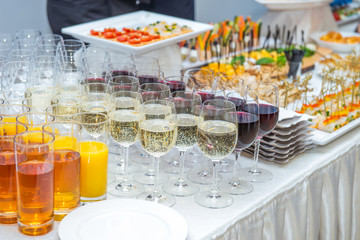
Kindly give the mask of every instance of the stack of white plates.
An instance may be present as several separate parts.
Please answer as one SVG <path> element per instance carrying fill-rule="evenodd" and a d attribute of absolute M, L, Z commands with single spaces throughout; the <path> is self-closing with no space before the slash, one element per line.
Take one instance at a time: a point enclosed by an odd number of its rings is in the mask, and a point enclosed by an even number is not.
<path fill-rule="evenodd" d="M 264 137 L 261 141 L 259 155 L 259 157 L 265 160 L 283 164 L 288 162 L 295 157 L 300 154 L 313 147 L 311 136 L 312 128 L 309 128 L 310 122 L 304 117 L 297 115 L 295 115 L 289 118 L 285 118 L 279 121 L 275 129 L 269 134 Z M 254 146 L 252 146 L 244 151 L 253 154 L 254 150 Z"/>

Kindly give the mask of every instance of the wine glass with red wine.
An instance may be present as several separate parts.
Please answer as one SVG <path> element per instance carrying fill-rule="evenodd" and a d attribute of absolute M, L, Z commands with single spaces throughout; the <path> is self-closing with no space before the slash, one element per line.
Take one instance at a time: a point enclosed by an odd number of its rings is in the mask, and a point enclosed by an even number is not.
<path fill-rule="evenodd" d="M 186 83 L 183 76 L 170 76 L 165 78 L 165 84 L 170 87 L 170 89 L 172 93 L 178 91 L 185 91 L 186 89 Z"/>
<path fill-rule="evenodd" d="M 248 93 L 247 98 L 246 99 L 236 92 L 232 92 L 227 94 L 227 98 L 231 100 L 236 106 L 236 110 L 238 130 L 238 136 L 237 143 L 235 149 L 235 160 L 233 170 L 233 176 L 230 180 L 219 182 L 219 189 L 234 195 L 238 195 L 250 193 L 253 189 L 253 186 L 248 181 L 240 180 L 238 174 L 237 170 L 239 166 L 239 160 L 241 155 L 241 151 L 247 148 L 252 145 L 256 138 L 258 134 L 259 128 L 259 113 L 255 110 L 258 109 L 258 97 L 252 93 Z M 243 108 L 253 109 L 252 113 L 243 111 Z"/>
<path fill-rule="evenodd" d="M 251 93 L 257 95 L 259 99 L 259 104 L 257 108 L 252 105 L 244 105 L 243 111 L 256 114 L 258 112 L 260 121 L 259 128 L 259 132 L 255 141 L 254 158 L 255 163 L 252 167 L 246 168 L 241 169 L 242 177 L 244 177 L 252 182 L 266 182 L 272 180 L 272 173 L 265 169 L 258 167 L 258 157 L 259 153 L 260 141 L 263 137 L 271 132 L 275 127 L 278 121 L 279 116 L 278 93 L 278 87 L 270 83 L 256 82 L 257 83 L 248 84 L 246 88 L 246 99 L 249 98 Z"/>

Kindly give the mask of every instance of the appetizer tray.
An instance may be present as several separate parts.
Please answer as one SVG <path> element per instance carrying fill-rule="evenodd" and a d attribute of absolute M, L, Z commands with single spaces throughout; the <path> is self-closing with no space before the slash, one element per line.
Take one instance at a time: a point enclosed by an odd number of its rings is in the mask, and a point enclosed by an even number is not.
<path fill-rule="evenodd" d="M 324 31 L 320 32 L 315 32 L 310 35 L 310 36 L 319 46 L 331 49 L 335 52 L 340 53 L 351 53 L 353 49 L 355 49 L 356 46 L 359 46 L 359 43 L 348 44 L 342 43 L 337 43 L 325 41 L 321 40 L 320 38 L 328 33 L 328 31 Z M 339 32 L 343 37 L 360 36 L 360 33 L 350 32 L 339 31 Z"/>
<path fill-rule="evenodd" d="M 273 10 L 278 10 L 276 11 L 283 10 L 298 10 L 312 8 L 327 5 L 333 0 L 254 0 L 257 2 L 266 6 L 268 9 Z"/>
<path fill-rule="evenodd" d="M 139 11 L 131 13 L 86 23 L 64 28 L 62 28 L 62 33 L 70 35 L 85 42 L 100 46 L 106 47 L 123 52 L 135 54 L 141 54 L 174 44 L 181 41 L 193 38 L 202 33 L 212 29 L 212 25 L 170 16 L 146 11 Z M 129 28 L 136 28 L 151 24 L 158 21 L 163 21 L 171 24 L 175 23 L 182 26 L 185 25 L 191 28 L 191 32 L 186 33 L 168 38 L 142 46 L 133 46 L 116 41 L 105 39 L 90 35 L 90 30 L 101 31 L 105 28 L 115 28 L 120 30 L 124 27 Z"/>

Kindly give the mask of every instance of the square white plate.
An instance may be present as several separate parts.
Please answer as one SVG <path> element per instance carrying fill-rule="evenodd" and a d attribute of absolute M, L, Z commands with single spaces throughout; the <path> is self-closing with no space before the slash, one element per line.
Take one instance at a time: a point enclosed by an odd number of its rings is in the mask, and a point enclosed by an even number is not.
<path fill-rule="evenodd" d="M 166 15 L 154 13 L 146 11 L 137 11 L 135 12 L 126 14 L 100 20 L 90 22 L 69 27 L 62 28 L 62 33 L 73 36 L 73 37 L 92 44 L 114 49 L 123 52 L 135 54 L 141 54 L 174 44 L 178 42 L 196 37 L 200 34 L 213 29 L 212 25 Z M 142 46 L 131 46 L 123 43 L 105 39 L 90 35 L 90 29 L 101 31 L 105 28 L 115 28 L 121 31 L 123 27 L 132 28 L 136 28 L 153 23 L 158 21 L 164 21 L 169 24 L 176 23 L 181 26 L 185 25 L 191 28 L 192 32 L 187 33 L 162 40 Z"/>

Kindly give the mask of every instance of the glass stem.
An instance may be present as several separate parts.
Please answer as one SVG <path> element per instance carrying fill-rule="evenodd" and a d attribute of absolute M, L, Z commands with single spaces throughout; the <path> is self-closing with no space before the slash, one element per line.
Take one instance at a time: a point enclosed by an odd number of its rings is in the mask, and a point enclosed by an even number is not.
<path fill-rule="evenodd" d="M 154 168 L 155 172 L 154 170 L 154 188 L 153 192 L 157 193 L 158 192 L 159 192 L 158 188 L 158 184 L 159 168 L 159 157 L 154 157 L 154 166 L 155 164 Z"/>
<path fill-rule="evenodd" d="M 241 150 L 235 150 L 235 158 L 233 172 L 233 178 L 236 179 L 236 171 L 238 166 L 240 166 L 239 159 L 241 155 Z"/>
<path fill-rule="evenodd" d="M 185 166 L 185 151 L 180 151 L 179 162 L 179 167 L 180 167 L 179 171 L 179 175 L 178 182 L 180 183 L 184 182 L 184 178 Z"/>
<path fill-rule="evenodd" d="M 218 195 L 218 186 L 217 188 L 218 182 L 218 170 L 217 172 L 218 161 L 213 161 L 213 178 L 212 180 L 213 184 L 212 189 L 211 191 L 214 196 Z"/>
<path fill-rule="evenodd" d="M 124 177 L 123 181 L 128 181 L 129 177 L 128 179 L 128 167 L 129 147 L 127 146 L 128 147 L 124 147 L 124 153 L 125 153 L 123 158 L 124 160 Z"/>
<path fill-rule="evenodd" d="M 254 149 L 254 161 L 255 161 L 251 169 L 252 174 L 253 173 L 257 173 L 258 172 L 257 168 L 258 170 L 258 161 L 259 151 L 260 143 L 260 139 L 256 139 L 254 143 L 255 144 Z"/>

